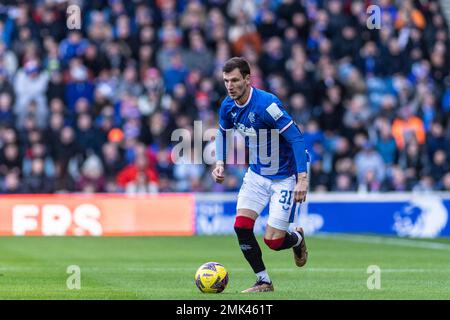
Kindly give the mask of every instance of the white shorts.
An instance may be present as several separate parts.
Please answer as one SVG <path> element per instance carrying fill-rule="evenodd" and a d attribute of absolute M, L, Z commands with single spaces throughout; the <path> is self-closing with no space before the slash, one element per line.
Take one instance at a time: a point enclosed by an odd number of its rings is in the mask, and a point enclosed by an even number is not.
<path fill-rule="evenodd" d="M 276 180 L 272 180 L 264 177 L 254 172 L 249 168 L 244 177 L 243 182 L 238 195 L 237 209 L 249 209 L 256 212 L 259 215 L 269 203 L 269 212 L 268 225 L 281 230 L 288 230 L 289 224 L 294 221 L 295 204 L 293 191 L 296 184 L 296 176 L 294 175 L 284 179 Z"/>

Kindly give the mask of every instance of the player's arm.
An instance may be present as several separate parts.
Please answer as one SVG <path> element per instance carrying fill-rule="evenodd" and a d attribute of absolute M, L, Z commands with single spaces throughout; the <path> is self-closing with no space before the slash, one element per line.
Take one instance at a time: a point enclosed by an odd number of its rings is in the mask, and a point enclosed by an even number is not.
<path fill-rule="evenodd" d="M 215 155 L 216 153 L 216 163 L 215 167 L 212 172 L 213 179 L 218 183 L 222 183 L 225 179 L 224 174 L 224 167 L 226 156 L 226 130 L 220 127 L 220 123 L 215 139 L 216 147 Z"/>
<path fill-rule="evenodd" d="M 212 172 L 213 179 L 218 183 L 222 183 L 225 179 L 224 172 L 224 167 L 226 159 L 227 145 L 227 131 L 232 129 L 233 125 L 226 115 L 224 111 L 224 107 L 222 106 L 219 112 L 219 127 L 216 134 L 215 140 L 216 148 L 215 152 L 216 158 L 216 163 L 215 167 Z"/>
<path fill-rule="evenodd" d="M 290 143 L 293 150 L 294 155 L 296 163 L 297 171 L 297 183 L 294 189 L 294 198 L 296 202 L 304 202 L 306 199 L 306 195 L 308 187 L 307 165 L 306 162 L 307 162 L 305 146 L 303 135 L 302 133 L 295 123 L 292 122 L 288 128 L 282 132 L 280 131 L 283 137 Z"/>
<path fill-rule="evenodd" d="M 297 171 L 297 183 L 294 190 L 294 198 L 296 202 L 305 202 L 308 185 L 307 166 L 307 160 L 304 140 L 302 132 L 300 130 L 294 122 L 292 118 L 281 105 L 280 101 L 276 101 L 266 108 L 263 117 L 266 123 L 279 130 L 279 132 L 290 144 L 293 150 Z"/>

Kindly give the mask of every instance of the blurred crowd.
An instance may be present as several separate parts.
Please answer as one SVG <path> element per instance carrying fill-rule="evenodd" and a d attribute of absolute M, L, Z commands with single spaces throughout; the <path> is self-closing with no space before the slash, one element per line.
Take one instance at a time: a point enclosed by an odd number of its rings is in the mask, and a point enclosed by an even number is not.
<path fill-rule="evenodd" d="M 204 129 L 217 127 L 217 112 L 226 92 L 223 84 L 221 67 L 231 56 L 244 56 L 252 65 L 252 85 L 276 94 L 303 131 L 307 148 L 311 155 L 311 191 L 356 191 L 361 192 L 450 190 L 450 51 L 449 30 L 438 1 L 386 0 L 359 1 L 333 0 L 132 0 L 105 0 L 71 1 L 81 7 L 81 30 L 70 30 L 66 25 L 68 1 L 5 1 L 0 3 L 0 193 L 124 192 L 131 193 L 228 191 L 238 191 L 246 165 L 229 165 L 224 185 L 215 184 L 210 177 L 211 165 L 174 162 L 170 154 L 176 142 L 171 141 L 172 131 L 181 128 L 193 133 L 195 120 L 201 120 Z M 381 8 L 381 29 L 368 29 L 366 7 L 373 3 Z"/>

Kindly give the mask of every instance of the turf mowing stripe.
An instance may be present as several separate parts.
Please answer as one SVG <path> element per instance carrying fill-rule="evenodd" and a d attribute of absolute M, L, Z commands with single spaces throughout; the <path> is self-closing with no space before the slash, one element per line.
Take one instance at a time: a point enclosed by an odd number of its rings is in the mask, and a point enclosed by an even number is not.
<path fill-rule="evenodd" d="M 82 267 L 82 270 L 87 272 L 106 271 L 110 272 L 112 271 L 123 272 L 121 271 L 136 272 L 190 272 L 196 269 L 196 267 L 189 268 L 189 267 L 156 268 L 150 267 L 141 267 L 121 269 L 120 268 Z M 417 272 L 421 273 L 430 272 L 439 272 L 450 273 L 450 268 L 441 269 L 435 268 L 386 268 L 388 269 L 381 268 L 381 272 L 396 273 L 400 273 Z M 366 273 L 366 269 L 362 268 L 306 268 L 301 270 L 301 272 L 350 272 L 361 272 Z M 58 272 L 55 268 L 39 267 L 0 267 L 0 272 L 7 271 L 19 272 L 22 271 L 47 271 L 51 269 Z M 299 268 L 270 268 L 270 272 L 298 272 Z M 248 271 L 248 268 L 233 268 L 232 271 L 237 272 L 244 272 Z"/>
<path fill-rule="evenodd" d="M 374 236 L 351 235 L 347 234 L 322 234 L 318 235 L 315 235 L 315 237 L 324 239 L 328 239 L 348 241 L 360 243 L 375 244 L 383 244 L 410 247 L 427 249 L 442 250 L 446 250 L 450 251 L 450 245 L 442 243 L 434 242 L 423 241 L 411 239 L 402 239 L 386 238 Z"/>

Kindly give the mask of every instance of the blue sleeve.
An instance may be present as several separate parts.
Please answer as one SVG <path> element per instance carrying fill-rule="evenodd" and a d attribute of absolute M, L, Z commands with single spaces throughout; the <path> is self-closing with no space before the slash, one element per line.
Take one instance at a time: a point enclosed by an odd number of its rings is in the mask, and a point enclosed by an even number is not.
<path fill-rule="evenodd" d="M 278 129 L 280 133 L 292 147 L 296 163 L 297 171 L 298 173 L 307 171 L 307 167 L 306 162 L 307 162 L 304 139 L 302 133 L 286 110 L 281 106 L 281 102 L 277 99 L 274 100 L 262 113 L 263 121 L 273 128 Z"/>
<path fill-rule="evenodd" d="M 233 124 L 227 115 L 226 111 L 226 107 L 223 103 L 219 112 L 219 127 L 217 131 L 215 139 L 216 149 L 216 161 L 224 161 L 225 163 L 227 147 L 226 130 L 233 128 Z"/>
<path fill-rule="evenodd" d="M 226 131 L 219 127 L 215 139 L 216 150 L 215 153 L 216 157 L 216 161 L 224 161 L 225 163 L 226 153 Z"/>
<path fill-rule="evenodd" d="M 299 173 L 303 172 L 307 172 L 307 158 L 304 141 L 303 134 L 294 122 L 293 124 L 288 127 L 281 135 L 290 143 L 293 150 L 294 155 L 296 163 L 297 171 Z"/>
<path fill-rule="evenodd" d="M 233 127 L 233 123 L 229 117 L 227 112 L 227 108 L 226 104 L 222 103 L 221 107 L 219 111 L 219 125 L 223 130 L 232 129 Z"/>

